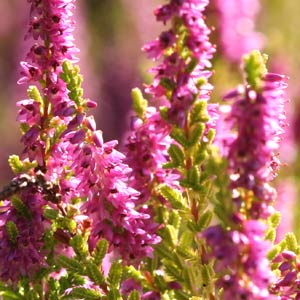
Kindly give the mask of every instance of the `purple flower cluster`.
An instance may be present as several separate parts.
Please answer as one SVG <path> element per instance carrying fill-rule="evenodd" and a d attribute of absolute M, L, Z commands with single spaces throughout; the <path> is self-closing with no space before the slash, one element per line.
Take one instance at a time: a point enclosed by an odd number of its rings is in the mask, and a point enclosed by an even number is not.
<path fill-rule="evenodd" d="M 203 234 L 211 251 L 209 258 L 216 258 L 215 269 L 217 273 L 221 275 L 217 282 L 217 286 L 223 289 L 222 299 L 227 300 L 253 299 L 262 300 L 276 299 L 269 292 L 269 287 L 272 282 L 274 276 L 271 272 L 266 254 L 270 249 L 270 243 L 264 239 L 265 226 L 262 222 L 254 220 L 240 220 L 237 221 L 235 230 L 225 230 L 222 226 L 218 225 L 208 228 Z"/>
<path fill-rule="evenodd" d="M 87 117 L 85 112 L 87 108 L 96 106 L 93 101 L 81 99 L 73 100 L 69 87 L 62 77 L 64 60 L 76 61 L 74 55 L 77 50 L 73 44 L 73 27 L 72 14 L 74 0 L 43 0 L 39 1 L 31 1 L 31 19 L 29 32 L 27 37 L 32 36 L 36 42 L 27 56 L 31 63 L 23 62 L 23 76 L 18 83 L 33 82 L 40 83 L 40 96 L 37 90 L 29 92 L 29 96 L 34 94 L 33 99 L 27 99 L 18 102 L 19 109 L 18 120 L 22 125 L 24 133 L 21 140 L 25 145 L 22 158 L 37 161 L 38 165 L 32 172 L 33 176 L 37 176 L 37 170 L 42 171 L 45 181 L 55 185 L 55 191 L 46 196 L 41 185 L 35 194 L 22 195 L 22 200 L 32 215 L 30 221 L 20 217 L 8 202 L 7 211 L 1 220 L 2 243 L 0 249 L 2 279 L 6 280 L 10 279 L 16 282 L 21 275 L 28 274 L 31 278 L 46 263 L 42 252 L 44 227 L 39 223 L 43 219 L 42 206 L 48 205 L 58 211 L 57 203 L 63 211 L 77 203 L 78 216 L 72 216 L 77 223 L 77 231 L 90 230 L 89 244 L 91 252 L 100 238 L 106 238 L 110 246 L 109 250 L 119 254 L 126 261 L 137 262 L 142 257 L 151 256 L 153 250 L 151 245 L 160 241 L 155 232 L 157 227 L 146 212 L 136 210 L 137 191 L 128 186 L 128 175 L 132 170 L 123 162 L 125 157 L 115 149 L 117 143 L 113 141 L 104 144 L 101 131 L 97 130 L 93 116 Z M 68 242 L 59 237 L 60 233 L 58 230 L 54 235 L 57 244 L 54 251 L 72 255 Z M 19 232 L 15 243 L 12 247 L 5 227 L 8 221 L 14 221 Z M 78 199 L 83 200 L 83 204 L 78 204 Z M 85 224 L 80 221 L 81 217 L 85 220 Z M 30 204 L 35 200 L 35 205 Z"/>
<path fill-rule="evenodd" d="M 258 0 L 215 0 L 215 4 L 219 14 L 219 25 L 221 46 L 225 56 L 232 61 L 239 62 L 242 56 L 252 50 L 262 48 L 264 40 L 262 34 L 254 30 L 255 22 L 255 18 L 259 11 L 260 5 Z"/>
<path fill-rule="evenodd" d="M 280 164 L 277 152 L 279 147 L 280 137 L 284 131 L 285 121 L 284 107 L 285 99 L 284 90 L 287 86 L 285 77 L 277 74 L 267 73 L 263 79 L 261 90 L 256 91 L 249 86 L 237 88 L 226 95 L 223 99 L 235 99 L 228 119 L 233 129 L 236 129 L 236 137 L 229 146 L 228 159 L 232 182 L 232 188 L 237 188 L 241 187 L 246 189 L 252 191 L 258 200 L 253 202 L 250 211 L 251 218 L 267 217 L 269 214 L 270 203 L 275 200 L 276 192 L 268 183 L 275 177 Z"/>
<path fill-rule="evenodd" d="M 18 104 L 21 108 L 19 113 L 18 120 L 23 123 L 27 124 L 27 129 L 21 140 L 25 145 L 23 153 L 24 158 L 28 157 L 31 161 L 36 160 L 41 167 L 46 164 L 46 136 L 53 136 L 53 131 L 49 132 L 49 121 L 51 117 L 58 115 L 55 126 L 68 123 L 72 115 L 76 110 L 74 103 L 69 99 L 66 85 L 59 75 L 62 70 L 62 63 L 64 60 L 77 61 L 75 54 L 78 50 L 73 43 L 74 39 L 72 33 L 74 29 L 74 23 L 72 18 L 75 0 L 30 0 L 31 5 L 29 29 L 26 38 L 32 37 L 35 42 L 31 48 L 27 56 L 27 61 L 21 62 L 23 76 L 18 82 L 19 84 L 26 83 L 40 83 L 42 90 L 41 96 L 44 100 L 44 103 L 40 103 L 31 99 L 20 101 Z"/>
<path fill-rule="evenodd" d="M 171 143 L 171 139 L 169 135 L 170 130 L 170 126 L 166 121 L 161 118 L 160 114 L 154 107 L 150 107 L 145 114 L 145 119 L 144 123 L 141 119 L 135 119 L 133 124 L 132 133 L 129 137 L 127 143 L 127 162 L 132 169 L 131 176 L 131 183 L 134 188 L 140 192 L 138 203 L 141 205 L 147 203 L 153 192 L 153 187 L 157 184 L 167 183 L 170 186 L 179 187 L 178 176 L 167 169 L 163 169 L 163 164 L 168 161 L 168 155 L 167 150 Z"/>
<path fill-rule="evenodd" d="M 205 69 L 211 66 L 210 61 L 215 50 L 213 46 L 209 41 L 209 35 L 210 31 L 204 21 L 203 12 L 209 1 L 199 1 L 189 0 L 183 1 L 173 0 L 169 3 L 158 8 L 155 12 L 158 21 L 166 22 L 173 17 L 174 25 L 170 30 L 162 32 L 158 39 L 144 46 L 144 51 L 148 52 L 148 56 L 156 60 L 163 56 L 162 62 L 157 66 L 149 71 L 154 74 L 154 79 L 151 85 L 147 87 L 146 92 L 150 93 L 156 103 L 161 102 L 169 107 L 168 114 L 168 118 L 173 122 L 183 128 L 186 118 L 186 114 L 197 97 L 208 100 L 212 87 L 208 84 L 203 83 L 210 77 L 211 73 Z M 200 77 L 202 80 L 202 86 L 199 80 Z"/>
<path fill-rule="evenodd" d="M 278 268 L 280 273 L 280 275 L 276 283 L 272 287 L 272 292 L 278 295 L 280 300 L 288 300 L 293 299 L 297 300 L 300 299 L 300 280 L 299 275 L 300 263 L 299 259 L 295 253 L 291 251 L 285 250 L 274 259 L 272 262 L 278 264 Z"/>
<path fill-rule="evenodd" d="M 2 281 L 14 283 L 15 286 L 20 278 L 27 277 L 32 279 L 41 268 L 47 266 L 45 258 L 47 253 L 44 248 L 43 236 L 47 223 L 42 216 L 42 207 L 46 203 L 33 187 L 29 187 L 20 194 L 20 199 L 23 203 L 23 211 L 18 210 L 18 208 L 14 207 L 10 201 L 5 201 L 1 207 L 0 226 L 0 277 Z M 8 231 L 7 224 L 12 221 L 15 224 L 17 231 L 16 237 L 11 237 Z"/>

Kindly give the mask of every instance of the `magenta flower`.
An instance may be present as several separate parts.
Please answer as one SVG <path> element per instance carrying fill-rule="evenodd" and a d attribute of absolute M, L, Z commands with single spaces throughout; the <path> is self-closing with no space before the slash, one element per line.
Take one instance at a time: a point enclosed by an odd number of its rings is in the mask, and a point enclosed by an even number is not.
<path fill-rule="evenodd" d="M 9 201 L 5 201 L 4 205 L 1 206 L 0 225 L 0 279 L 6 282 L 11 282 L 16 285 L 19 279 L 27 277 L 32 280 L 40 269 L 47 266 L 46 259 L 47 250 L 45 251 L 44 246 L 43 237 L 47 223 L 42 216 L 42 208 L 45 203 L 40 194 L 36 191 L 34 187 L 29 187 L 20 194 L 20 198 L 23 203 L 24 207 L 22 212 L 18 211 Z M 6 226 L 9 222 L 13 222 L 17 229 L 17 235 L 15 238 L 11 237 Z"/>
<path fill-rule="evenodd" d="M 227 300 L 254 299 L 264 300 L 275 299 L 269 292 L 269 288 L 274 278 L 269 266 L 269 262 L 266 256 L 271 247 L 270 243 L 264 239 L 265 226 L 261 221 L 248 220 L 239 220 L 237 224 L 237 230 L 226 230 L 219 225 L 211 227 L 204 231 L 203 235 L 211 249 L 210 258 L 216 258 L 215 269 L 221 276 L 217 282 L 217 286 L 223 289 L 222 299 Z"/>
<path fill-rule="evenodd" d="M 144 205 L 151 196 L 153 192 L 153 185 L 165 183 L 174 187 L 179 187 L 179 174 L 175 174 L 169 170 L 163 168 L 163 166 L 168 160 L 168 153 L 167 151 L 171 143 L 171 139 L 169 135 L 170 130 L 170 126 L 166 121 L 161 118 L 160 113 L 156 111 L 154 107 L 150 107 L 145 114 L 145 121 L 138 119 L 134 121 L 131 135 L 129 136 L 127 144 L 127 162 L 132 169 L 131 176 L 131 183 L 134 188 L 140 192 L 138 203 Z"/>
<path fill-rule="evenodd" d="M 236 137 L 229 146 L 228 161 L 229 159 L 229 168 L 231 175 L 233 188 L 242 187 L 252 191 L 259 200 L 253 203 L 251 213 L 254 218 L 269 214 L 268 208 L 270 203 L 275 199 L 276 193 L 274 189 L 267 184 L 276 176 L 280 163 L 278 157 L 278 153 L 280 138 L 284 131 L 285 122 L 284 105 L 284 90 L 287 86 L 285 77 L 277 74 L 267 73 L 263 79 L 261 90 L 255 91 L 251 87 L 239 88 L 226 95 L 223 99 L 235 99 L 228 121 L 233 128 L 237 129 Z"/>
<path fill-rule="evenodd" d="M 299 268 L 299 259 L 295 253 L 289 250 L 285 250 L 273 259 L 273 263 L 278 266 L 278 277 L 276 281 L 273 285 L 271 289 L 273 293 L 277 295 L 278 299 L 282 300 L 295 299 L 299 299 L 300 295 L 300 289 Z"/>
<path fill-rule="evenodd" d="M 182 127 L 187 113 L 195 99 L 199 98 L 208 100 L 210 92 L 212 88 L 210 84 L 203 84 L 200 88 L 198 82 L 199 78 L 207 80 L 211 74 L 206 68 L 211 66 L 210 61 L 215 51 L 214 47 L 209 41 L 209 37 L 210 31 L 204 21 L 203 12 L 209 1 L 196 1 L 188 0 L 186 1 L 170 1 L 170 3 L 162 6 L 155 11 L 156 16 L 159 21 L 167 22 L 171 17 L 176 21 L 174 27 L 168 31 L 163 32 L 157 40 L 146 45 L 142 48 L 147 52 L 148 56 L 156 60 L 163 55 L 163 62 L 149 71 L 154 74 L 154 79 L 151 85 L 146 88 L 146 92 L 151 94 L 155 103 L 162 103 L 168 107 L 168 117 L 170 121 Z M 183 31 L 185 35 L 185 42 L 182 46 L 179 41 Z M 181 55 L 181 51 L 189 51 L 190 55 L 186 58 Z M 176 22 L 180 23 L 182 27 L 180 32 L 176 26 Z M 212 112 L 216 110 L 212 107 L 207 109 Z"/>

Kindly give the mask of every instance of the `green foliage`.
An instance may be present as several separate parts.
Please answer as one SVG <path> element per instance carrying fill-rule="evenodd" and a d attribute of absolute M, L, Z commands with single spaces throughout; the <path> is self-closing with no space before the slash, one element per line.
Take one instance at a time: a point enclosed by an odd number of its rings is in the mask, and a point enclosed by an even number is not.
<path fill-rule="evenodd" d="M 87 262 L 86 267 L 86 273 L 89 278 L 97 285 L 99 286 L 105 282 L 105 279 L 98 266 L 92 262 Z"/>
<path fill-rule="evenodd" d="M 104 239 L 100 239 L 97 243 L 95 248 L 92 254 L 93 260 L 94 258 L 94 263 L 98 266 L 100 266 L 102 262 L 102 261 L 106 254 L 108 249 L 108 242 Z"/>
<path fill-rule="evenodd" d="M 186 137 L 184 132 L 181 128 L 177 127 L 174 127 L 171 132 L 170 135 L 170 136 L 182 146 L 184 147 L 182 148 L 187 148 L 189 147 L 189 143 Z"/>
<path fill-rule="evenodd" d="M 19 233 L 18 229 L 16 225 L 13 221 L 9 221 L 4 225 L 6 226 L 6 230 L 9 236 L 9 238 L 11 242 L 11 243 L 16 244 L 18 235 L 19 235 Z"/>
<path fill-rule="evenodd" d="M 21 161 L 18 155 L 10 155 L 8 161 L 9 164 L 12 170 L 15 174 L 28 173 L 28 171 L 36 167 L 37 166 L 37 162 L 35 161 L 31 162 L 27 160 Z"/>
<path fill-rule="evenodd" d="M 138 292 L 139 291 L 133 290 L 130 294 L 128 298 L 128 300 L 140 300 L 140 296 Z"/>
<path fill-rule="evenodd" d="M 199 61 L 194 57 L 193 56 L 191 60 L 188 64 L 186 70 L 187 73 L 192 73 L 195 68 L 197 65 Z"/>
<path fill-rule="evenodd" d="M 183 151 L 182 150 L 179 146 L 175 144 L 171 144 L 168 150 L 168 152 L 171 161 L 165 164 L 164 167 L 165 168 L 176 168 L 184 165 L 185 160 Z"/>
<path fill-rule="evenodd" d="M 45 207 L 43 213 L 43 214 L 46 219 L 52 220 L 56 220 L 59 214 L 59 212 L 57 210 L 50 208 Z"/>
<path fill-rule="evenodd" d="M 70 244 L 74 250 L 75 252 L 82 260 L 87 257 L 89 253 L 88 248 L 87 240 L 82 235 L 78 234 L 74 236 L 73 236 L 71 240 L 70 239 Z"/>
<path fill-rule="evenodd" d="M 110 290 L 107 296 L 108 296 L 108 300 L 122 300 L 120 293 L 118 289 L 113 288 L 113 289 Z"/>
<path fill-rule="evenodd" d="M 300 247 L 298 245 L 297 240 L 294 234 L 290 232 L 285 235 L 285 237 L 286 245 L 287 249 L 297 254 L 297 255 L 300 254 Z"/>
<path fill-rule="evenodd" d="M 82 299 L 89 300 L 98 300 L 103 299 L 101 293 L 97 291 L 82 287 L 74 287 L 76 288 L 72 288 L 71 292 L 67 295 L 61 298 L 66 300 L 70 299 L 74 299 L 78 300 Z"/>
<path fill-rule="evenodd" d="M 37 87 L 35 86 L 29 86 L 27 90 L 27 93 L 29 98 L 34 100 L 40 104 L 42 110 L 43 106 L 44 103 L 40 93 Z"/>
<path fill-rule="evenodd" d="M 165 77 L 166 78 L 161 78 L 160 81 L 160 85 L 166 89 L 167 90 L 172 91 L 175 87 L 174 81 L 173 83 L 169 78 Z"/>
<path fill-rule="evenodd" d="M 255 90 L 258 90 L 261 86 L 263 77 L 267 72 L 266 66 L 265 65 L 267 60 L 267 56 L 266 55 L 262 55 L 258 50 L 254 50 L 249 54 L 244 56 L 244 71 L 246 76 L 246 80 L 249 85 Z"/>
<path fill-rule="evenodd" d="M 11 202 L 20 217 L 24 217 L 28 219 L 32 218 L 31 217 L 31 213 L 30 210 L 24 203 L 17 195 L 13 195 L 10 199 Z"/>
<path fill-rule="evenodd" d="M 199 219 L 197 223 L 197 230 L 200 232 L 208 227 L 211 222 L 211 221 L 213 217 L 213 213 L 210 211 L 208 210 L 202 214 Z"/>
<path fill-rule="evenodd" d="M 189 147 L 192 147 L 196 145 L 200 140 L 203 134 L 205 129 L 205 125 L 202 123 L 197 123 L 192 127 L 191 132 L 188 141 Z"/>
<path fill-rule="evenodd" d="M 180 209 L 184 208 L 184 199 L 181 193 L 181 192 L 166 185 L 159 185 L 157 188 L 158 193 L 162 196 L 167 200 L 168 200 L 174 209 Z"/>
<path fill-rule="evenodd" d="M 108 276 L 108 279 L 107 279 L 110 285 L 111 286 L 115 288 L 119 288 L 119 287 L 121 280 L 123 272 L 123 269 L 120 263 L 121 262 L 116 261 L 112 263 Z"/>
<path fill-rule="evenodd" d="M 197 100 L 194 104 L 190 113 L 190 124 L 193 125 L 198 122 L 202 122 L 204 123 L 208 121 L 209 120 L 209 116 L 207 110 L 207 102 L 204 100 Z"/>
<path fill-rule="evenodd" d="M 71 272 L 82 274 L 84 270 L 84 268 L 81 262 L 78 262 L 76 259 L 67 257 L 62 255 L 59 255 L 57 258 L 57 264 L 62 267 L 66 269 Z"/>
<path fill-rule="evenodd" d="M 67 84 L 67 87 L 69 91 L 69 95 L 70 99 L 74 101 L 78 107 L 81 107 L 85 105 L 85 100 L 82 98 L 83 94 L 83 90 L 81 86 L 83 79 L 81 74 L 80 76 L 80 70 L 78 66 L 76 65 L 74 66 L 71 62 L 67 61 L 64 61 L 62 65 L 63 72 L 60 75 L 61 79 Z"/>
<path fill-rule="evenodd" d="M 137 115 L 142 120 L 147 109 L 148 103 L 146 99 L 144 99 L 143 95 L 140 89 L 138 88 L 134 88 L 131 93 L 132 99 L 132 106 Z"/>

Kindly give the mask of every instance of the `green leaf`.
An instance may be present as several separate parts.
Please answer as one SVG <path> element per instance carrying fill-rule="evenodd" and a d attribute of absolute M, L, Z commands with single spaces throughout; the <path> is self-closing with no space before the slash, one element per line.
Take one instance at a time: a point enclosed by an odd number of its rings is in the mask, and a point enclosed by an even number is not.
<path fill-rule="evenodd" d="M 179 245 L 176 249 L 176 251 L 179 255 L 185 259 L 190 260 L 194 259 L 195 257 L 194 253 L 191 250 L 191 248 L 184 247 L 180 246 Z"/>
<path fill-rule="evenodd" d="M 140 300 L 140 296 L 137 290 L 133 290 L 130 294 L 128 300 Z"/>
<path fill-rule="evenodd" d="M 18 235 L 19 235 L 19 233 L 18 229 L 16 225 L 13 221 L 9 221 L 4 225 L 6 226 L 6 230 L 9 236 L 10 241 L 14 244 L 16 244 Z"/>
<path fill-rule="evenodd" d="M 205 129 L 205 125 L 202 123 L 196 123 L 193 127 L 193 128 L 190 134 L 188 141 L 189 146 L 192 147 L 197 144 L 200 140 L 203 134 Z"/>
<path fill-rule="evenodd" d="M 27 299 L 23 297 L 18 294 L 18 295 L 10 293 L 11 292 L 5 292 L 1 294 L 0 292 L 0 296 L 3 298 L 0 298 L 0 299 L 5 300 L 27 300 Z"/>
<path fill-rule="evenodd" d="M 70 244 L 73 248 L 77 255 L 81 256 L 82 257 L 86 257 L 89 255 L 88 246 L 86 241 L 83 237 L 82 235 L 78 234 L 74 236 L 73 236 L 71 240 L 70 239 Z"/>
<path fill-rule="evenodd" d="M 281 254 L 281 250 L 279 245 L 278 247 L 277 245 L 275 246 L 268 252 L 267 257 L 269 260 L 273 260 L 280 252 Z"/>
<path fill-rule="evenodd" d="M 174 167 L 183 166 L 184 164 L 184 154 L 182 150 L 179 146 L 175 144 L 171 144 L 168 150 L 168 154 L 170 155 L 171 161 Z"/>
<path fill-rule="evenodd" d="M 162 242 L 154 247 L 156 252 L 158 253 L 161 258 L 165 258 L 171 260 L 173 259 L 173 252 L 171 251 L 170 250 L 168 246 L 163 242 Z"/>
<path fill-rule="evenodd" d="M 271 241 L 273 243 L 275 241 L 276 235 L 276 229 L 272 228 L 269 228 L 266 233 L 265 238 L 267 240 Z"/>
<path fill-rule="evenodd" d="M 35 86 L 29 86 L 27 90 L 27 93 L 29 98 L 34 100 L 41 104 L 43 107 L 43 100 L 39 91 L 37 87 Z"/>
<path fill-rule="evenodd" d="M 9 164 L 12 170 L 15 174 L 26 173 L 37 166 L 37 162 L 36 161 L 32 162 L 27 161 L 29 160 L 21 161 L 18 155 L 10 155 L 8 161 Z"/>
<path fill-rule="evenodd" d="M 181 272 L 172 262 L 164 260 L 164 262 L 163 262 L 165 270 L 168 275 L 170 280 L 172 280 L 182 282 Z"/>
<path fill-rule="evenodd" d="M 197 122 L 206 122 L 209 120 L 209 116 L 207 110 L 207 102 L 204 100 L 200 100 L 196 101 L 191 111 L 190 115 L 190 119 L 191 125 L 195 124 Z"/>
<path fill-rule="evenodd" d="M 296 237 L 297 236 L 293 235 L 295 234 L 290 232 L 285 235 L 285 237 L 286 245 L 288 250 L 292 251 L 297 254 L 299 254 L 299 249 Z"/>
<path fill-rule="evenodd" d="M 120 293 L 118 289 L 111 289 L 108 294 L 107 297 L 108 295 L 108 300 L 122 300 Z"/>
<path fill-rule="evenodd" d="M 181 192 L 166 185 L 159 185 L 157 189 L 158 193 L 162 196 L 167 200 L 168 200 L 174 209 L 179 209 L 184 207 L 184 199 L 181 193 Z"/>
<path fill-rule="evenodd" d="M 180 238 L 179 246 L 182 248 L 190 248 L 194 240 L 194 235 L 189 230 L 185 230 L 182 234 Z"/>
<path fill-rule="evenodd" d="M 213 213 L 212 212 L 208 210 L 207 212 L 206 210 L 206 212 L 202 214 L 197 223 L 197 228 L 199 232 L 200 232 L 208 227 L 212 219 L 213 215 Z"/>
<path fill-rule="evenodd" d="M 197 58 L 193 57 L 192 58 L 191 60 L 188 64 L 186 70 L 187 73 L 192 73 L 196 66 L 197 66 L 198 62 L 199 62 Z"/>
<path fill-rule="evenodd" d="M 138 88 L 134 88 L 131 93 L 133 104 L 132 103 L 134 112 L 135 111 L 139 118 L 143 118 L 145 112 L 146 112 L 148 104 L 147 100 L 145 99 L 144 98 L 140 89 Z"/>
<path fill-rule="evenodd" d="M 95 284 L 99 286 L 105 282 L 105 279 L 103 275 L 100 271 L 98 266 L 95 264 L 91 262 L 88 262 L 86 266 L 86 273 L 87 275 Z"/>
<path fill-rule="evenodd" d="M 269 218 L 269 220 L 268 220 L 272 228 L 276 229 L 279 225 L 281 220 L 281 216 L 280 212 L 276 212 L 272 214 Z"/>
<path fill-rule="evenodd" d="M 19 216 L 24 217 L 28 219 L 32 218 L 31 217 L 31 213 L 30 210 L 24 203 L 17 195 L 13 195 L 10 199 L 11 202 L 13 206 L 16 210 Z"/>
<path fill-rule="evenodd" d="M 200 170 L 199 166 L 192 166 L 187 172 L 187 179 L 186 177 L 187 182 L 190 186 L 194 188 L 198 188 L 200 181 Z"/>
<path fill-rule="evenodd" d="M 109 282 L 111 286 L 118 288 L 119 287 L 122 276 L 123 270 L 121 265 L 120 264 L 120 263 L 115 261 L 111 266 L 108 276 L 108 282 Z"/>
<path fill-rule="evenodd" d="M 216 133 L 215 129 L 210 128 L 208 131 L 208 133 L 206 135 L 207 140 L 207 144 L 211 144 L 213 141 L 215 137 Z"/>
<path fill-rule="evenodd" d="M 166 78 L 161 78 L 160 81 L 160 85 L 166 89 L 167 90 L 171 91 L 173 90 L 175 86 L 174 82 L 169 79 L 170 78 L 164 77 Z"/>
<path fill-rule="evenodd" d="M 55 218 L 57 218 L 59 214 L 57 210 L 49 208 L 45 208 L 43 212 L 43 214 L 46 219 L 55 220 L 57 219 Z"/>
<path fill-rule="evenodd" d="M 185 136 L 184 132 L 181 128 L 175 127 L 174 127 L 171 132 L 170 135 L 172 138 L 185 148 L 188 148 L 189 144 L 187 138 Z"/>
<path fill-rule="evenodd" d="M 130 265 L 125 267 L 126 277 L 134 279 L 137 281 L 142 281 L 144 278 L 141 272 L 134 267 L 135 266 Z"/>
<path fill-rule="evenodd" d="M 82 287 L 74 287 L 76 288 L 72 288 L 71 292 L 67 295 L 62 298 L 63 299 L 77 299 L 94 300 L 98 300 L 102 299 L 102 296 L 100 292 Z"/>
<path fill-rule="evenodd" d="M 79 273 L 81 274 L 83 271 L 83 266 L 80 261 L 79 263 L 76 259 L 71 258 L 61 255 L 60 254 L 57 258 L 57 263 L 62 267 L 72 272 Z"/>
<path fill-rule="evenodd" d="M 98 266 L 100 266 L 102 263 L 102 261 L 106 254 L 108 249 L 108 242 L 104 239 L 102 239 L 98 241 L 96 246 L 92 254 L 94 261 L 94 263 Z"/>
<path fill-rule="evenodd" d="M 161 235 L 165 243 L 167 243 L 172 246 L 175 246 L 177 243 L 177 231 L 174 227 L 174 226 L 167 224 L 161 231 Z"/>

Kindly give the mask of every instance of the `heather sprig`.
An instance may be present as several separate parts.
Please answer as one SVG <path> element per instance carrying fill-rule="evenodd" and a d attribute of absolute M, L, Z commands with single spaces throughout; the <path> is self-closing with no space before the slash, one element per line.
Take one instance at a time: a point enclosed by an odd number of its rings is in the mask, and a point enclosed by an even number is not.
<path fill-rule="evenodd" d="M 270 186 L 269 182 L 275 177 L 279 162 L 276 156 L 279 145 L 279 137 L 283 133 L 284 121 L 284 89 L 286 88 L 285 77 L 280 75 L 267 73 L 265 65 L 265 58 L 257 50 L 244 57 L 245 85 L 238 88 L 228 93 L 223 99 L 235 99 L 227 120 L 236 134 L 229 146 L 227 158 L 228 162 L 229 183 L 228 187 L 232 190 L 231 199 L 232 204 L 228 206 L 228 194 L 222 201 L 219 197 L 216 208 L 217 215 L 221 215 L 222 207 L 226 214 L 226 218 L 221 218 L 223 224 L 207 228 L 203 235 L 211 249 L 210 258 L 216 258 L 215 269 L 218 278 L 216 284 L 221 290 L 223 299 L 277 299 L 270 289 L 275 280 L 275 275 L 271 270 L 267 255 L 275 238 L 275 231 L 279 221 L 272 205 L 276 197 L 275 189 Z"/>
<path fill-rule="evenodd" d="M 170 29 L 163 32 L 156 40 L 145 45 L 143 49 L 150 58 L 160 62 L 149 71 L 154 74 L 153 82 L 144 90 L 151 95 L 149 102 L 155 107 L 145 107 L 145 101 L 140 94 L 134 105 L 137 118 L 127 145 L 129 149 L 128 156 L 129 165 L 133 168 L 134 183 L 142 192 L 143 202 L 148 204 L 153 211 L 156 222 L 164 225 L 158 232 L 162 239 L 161 243 L 155 246 L 155 264 L 152 273 L 148 275 L 155 284 L 151 288 L 153 293 L 158 293 L 161 297 L 173 294 L 180 299 L 188 297 L 214 294 L 212 280 L 213 272 L 211 263 L 202 261 L 201 257 L 205 251 L 205 246 L 198 234 L 208 226 L 212 218 L 212 212 L 207 210 L 213 191 L 211 183 L 213 177 L 206 169 L 206 160 L 210 155 L 210 148 L 214 138 L 217 115 L 215 105 L 207 103 L 212 86 L 208 83 L 210 60 L 215 50 L 208 37 L 210 31 L 204 21 L 203 12 L 208 1 L 171 1 L 155 10 L 156 20 L 172 25 Z M 170 291 L 167 287 L 174 281 L 180 287 Z M 155 269 L 160 269 L 161 276 L 157 275 Z M 135 105 L 139 102 L 140 106 Z"/>

